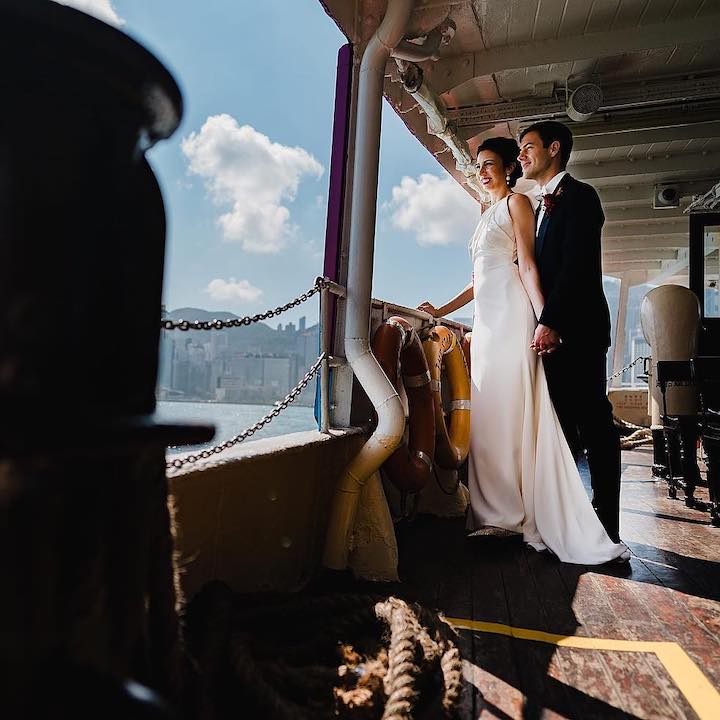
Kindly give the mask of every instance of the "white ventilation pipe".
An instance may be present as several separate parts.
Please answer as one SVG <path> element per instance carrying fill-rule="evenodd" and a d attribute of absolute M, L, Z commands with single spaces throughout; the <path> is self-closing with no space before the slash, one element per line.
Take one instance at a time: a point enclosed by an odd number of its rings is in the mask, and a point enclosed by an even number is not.
<path fill-rule="evenodd" d="M 427 34 L 427 35 L 422 43 L 413 42 L 405 40 L 401 40 L 392 52 L 392 57 L 412 62 L 422 62 L 428 60 L 438 60 L 440 56 L 440 49 L 451 41 L 455 34 L 456 29 L 454 21 L 447 19 Z"/>
<path fill-rule="evenodd" d="M 486 192 L 477 178 L 477 170 L 467 142 L 459 136 L 453 124 L 448 120 L 446 107 L 442 99 L 424 79 L 420 69 L 399 58 L 395 58 L 405 89 L 416 101 L 427 119 L 427 132 L 440 138 L 451 151 L 455 160 L 457 170 L 463 174 L 466 184 L 478 193 L 481 199 L 486 198 Z"/>
<path fill-rule="evenodd" d="M 346 568 L 350 543 L 360 494 L 369 476 L 377 470 L 399 444 L 404 433 L 405 417 L 400 398 L 370 350 L 369 338 L 371 294 L 377 195 L 382 102 L 385 71 L 391 52 L 403 38 L 415 0 L 389 0 L 384 18 L 364 50 L 359 75 L 355 140 L 355 158 L 352 189 L 345 336 L 345 353 L 352 370 L 375 408 L 378 420 L 376 429 L 357 455 L 346 468 L 336 488 L 331 511 L 323 561 L 326 567 L 340 570 Z"/>

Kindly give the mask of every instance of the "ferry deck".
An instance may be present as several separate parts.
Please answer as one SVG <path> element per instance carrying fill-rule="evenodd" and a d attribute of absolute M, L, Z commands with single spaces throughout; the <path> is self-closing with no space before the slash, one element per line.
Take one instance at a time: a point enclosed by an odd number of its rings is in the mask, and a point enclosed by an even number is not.
<path fill-rule="evenodd" d="M 633 552 L 629 567 L 568 565 L 523 547 L 517 541 L 482 538 L 467 541 L 461 519 L 416 518 L 399 532 L 402 576 L 408 595 L 443 611 L 460 628 L 466 685 L 461 716 L 465 718 L 716 718 L 720 680 L 720 556 L 716 529 L 709 525 L 707 514 L 684 507 L 681 501 L 668 499 L 665 484 L 651 476 L 652 453 L 646 449 L 623 451 L 621 534 Z"/>
<path fill-rule="evenodd" d="M 0 469 L 0 553 L 9 590 L 0 595 L 3 649 L 3 716 L 13 717 L 13 704 L 49 706 L 59 689 L 68 708 L 96 689 L 104 708 L 120 709 L 96 678 L 142 681 L 176 703 L 183 678 L 178 659 L 184 651 L 179 608 L 217 579 L 243 597 L 348 590 L 400 595 L 442 612 L 458 629 L 464 682 L 459 713 L 462 718 L 720 718 L 720 536 L 707 509 L 668 497 L 668 482 L 658 474 L 663 431 L 653 427 L 654 446 L 623 451 L 621 534 L 633 553 L 629 565 L 586 567 L 563 564 L 512 539 L 466 538 L 461 489 L 451 496 L 431 484 L 419 495 L 455 511 L 431 513 L 422 503 L 392 522 L 378 470 L 400 440 L 406 423 L 400 398 L 369 350 L 369 333 L 391 315 L 401 315 L 419 331 L 436 323 L 428 314 L 371 296 L 381 108 L 384 96 L 420 144 L 480 203 L 473 161 L 477 145 L 488 135 L 512 136 L 535 119 L 558 118 L 572 126 L 576 146 L 568 170 L 597 187 L 607 217 L 603 239 L 603 272 L 621 281 L 610 391 L 621 390 L 627 301 L 631 288 L 646 284 L 679 286 L 694 293 L 698 307 L 696 355 L 720 357 L 720 212 L 720 0 L 320 0 L 349 41 L 339 54 L 328 220 L 321 311 L 319 430 L 247 443 L 166 464 L 166 445 L 207 443 L 211 429 L 160 423 L 153 419 L 165 221 L 160 191 L 143 152 L 178 129 L 183 102 L 176 82 L 154 57 L 121 33 L 50 1 L 8 0 L 0 5 L 9 96 L 21 98 L 33 112 L 7 115 L 0 166 L 30 192 L 2 195 L 0 214 L 9 245 L 0 267 L 3 312 L 0 385 L 3 426 Z M 50 356 L 37 348 L 67 346 L 67 327 L 83 327 L 104 361 L 79 368 L 69 352 Z M 116 182 L 127 211 L 122 225 L 107 224 L 113 212 L 97 174 Z M 56 432 L 39 434 L 23 409 L 41 407 Z M 100 234 L 123 250 L 109 263 L 100 263 L 96 242 Z M 61 418 L 42 401 L 63 387 L 68 413 Z M 97 393 L 110 369 L 119 384 L 111 405 Z M 132 318 L 122 348 L 107 317 Z M 100 209 L 90 216 L 71 203 L 80 196 Z M 64 323 L 45 324 L 42 307 L 53 307 Z M 657 391 L 651 374 L 648 400 L 658 421 Z M 53 199 L 52 212 L 37 212 L 37 195 Z M 670 341 L 686 333 L 668 314 Z M 78 675 L 55 675 L 47 669 L 83 667 Z M 469 329 L 454 321 L 441 321 L 459 336 Z M 179 705 L 188 717 L 220 718 Z M 107 122 L 86 125 L 87 108 Z M 714 500 L 700 483 L 697 500 Z M 25 59 L 31 36 L 38 51 Z"/>
<path fill-rule="evenodd" d="M 612 1 L 422 2 L 415 3 L 403 41 L 391 52 L 384 73 L 383 94 L 413 135 L 464 188 L 473 195 L 474 148 L 492 135 L 514 136 L 533 121 L 556 118 L 570 124 L 575 141 L 568 171 L 598 188 L 606 217 L 603 238 L 603 273 L 621 281 L 611 360 L 610 390 L 620 388 L 626 348 L 627 301 L 632 288 L 646 283 L 689 286 L 700 298 L 703 315 L 699 354 L 717 354 L 718 329 L 711 295 L 715 284 L 717 214 L 714 187 L 720 168 L 720 127 L 716 120 L 720 93 L 709 86 L 717 82 L 720 63 L 713 25 L 720 7 L 712 2 Z M 651 470 L 658 457 L 648 447 L 623 451 L 621 534 L 632 550 L 631 566 L 591 568 L 563 564 L 511 541 L 465 538 L 464 520 L 421 517 L 397 525 L 402 590 L 447 614 L 460 629 L 466 655 L 464 717 L 684 718 L 720 716 L 720 542 L 707 514 L 668 497 L 667 484 Z M 386 3 L 360 0 L 352 5 L 327 0 L 322 3 L 356 49 L 366 47 Z M 669 204 L 658 196 L 666 186 L 678 197 Z M 700 487 L 697 497 L 707 499 L 707 488 Z M 355 54 L 354 87 L 360 58 Z M 694 199 L 694 217 L 685 211 Z"/>

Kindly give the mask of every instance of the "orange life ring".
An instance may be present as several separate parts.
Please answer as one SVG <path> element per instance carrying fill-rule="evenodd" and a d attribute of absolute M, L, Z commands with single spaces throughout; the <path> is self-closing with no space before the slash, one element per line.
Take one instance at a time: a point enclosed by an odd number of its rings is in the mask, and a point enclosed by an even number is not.
<path fill-rule="evenodd" d="M 448 469 L 458 469 L 468 456 L 470 437 L 470 381 L 463 351 L 454 333 L 446 327 L 437 326 L 430 333 L 428 337 L 423 343 L 423 347 L 431 375 L 435 409 L 436 447 L 435 460 L 439 466 Z M 449 423 L 446 423 L 443 408 L 441 389 L 441 380 L 443 365 L 448 379 L 450 399 Z"/>
<path fill-rule="evenodd" d="M 376 330 L 372 343 L 373 353 L 396 390 L 400 390 L 398 373 L 402 372 L 402 380 L 408 400 L 409 412 L 409 429 L 407 442 L 403 442 L 385 462 L 384 467 L 390 479 L 399 490 L 407 492 L 415 492 L 421 490 L 431 478 L 435 451 L 435 436 L 434 403 L 432 395 L 430 373 L 421 342 L 412 325 L 401 317 L 391 317 Z"/>

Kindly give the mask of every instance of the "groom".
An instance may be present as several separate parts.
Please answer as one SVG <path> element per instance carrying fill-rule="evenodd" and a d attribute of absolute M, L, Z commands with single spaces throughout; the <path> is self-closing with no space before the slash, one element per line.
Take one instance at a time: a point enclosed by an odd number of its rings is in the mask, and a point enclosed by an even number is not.
<path fill-rule="evenodd" d="M 533 341 L 533 348 L 542 356 L 551 397 L 569 444 L 573 450 L 586 449 L 593 493 L 593 505 L 610 538 L 619 542 L 620 454 L 619 436 L 613 422 L 612 409 L 606 395 L 606 357 L 610 342 L 610 320 L 607 302 L 603 291 L 601 261 L 601 232 L 604 216 L 598 196 L 594 188 L 573 178 L 565 171 L 573 141 L 571 131 L 560 122 L 544 121 L 533 124 L 521 133 L 519 160 L 525 177 L 540 183 L 543 198 L 536 214 L 536 235 L 535 252 L 545 303 Z"/>

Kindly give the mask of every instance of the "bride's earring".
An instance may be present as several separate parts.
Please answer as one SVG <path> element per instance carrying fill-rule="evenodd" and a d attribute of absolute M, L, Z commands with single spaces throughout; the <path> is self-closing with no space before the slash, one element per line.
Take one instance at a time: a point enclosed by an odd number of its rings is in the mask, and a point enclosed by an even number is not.
<path fill-rule="evenodd" d="M 506 174 L 506 184 L 510 185 L 509 184 L 511 179 L 510 173 Z"/>

